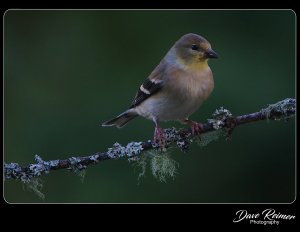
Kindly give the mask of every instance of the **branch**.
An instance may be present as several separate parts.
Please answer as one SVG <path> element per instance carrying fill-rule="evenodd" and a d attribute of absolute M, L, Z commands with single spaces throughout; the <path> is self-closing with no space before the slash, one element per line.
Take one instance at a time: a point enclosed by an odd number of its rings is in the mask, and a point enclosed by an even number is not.
<path fill-rule="evenodd" d="M 4 169 L 5 179 L 16 179 L 21 181 L 24 183 L 29 183 L 33 178 L 38 177 L 51 171 L 63 169 L 69 169 L 77 173 L 85 169 L 89 165 L 96 164 L 105 160 L 114 159 L 124 157 L 131 158 L 139 156 L 143 152 L 149 150 L 159 150 L 158 145 L 149 139 L 148 141 L 142 142 L 133 142 L 129 143 L 125 146 L 121 146 L 119 143 L 115 143 L 112 148 L 108 148 L 108 151 L 104 152 L 98 152 L 90 156 L 78 157 L 73 157 L 63 160 L 56 160 L 46 161 L 42 160 L 40 156 L 35 155 L 35 159 L 36 163 L 22 167 L 17 163 L 4 164 Z M 265 120 L 275 120 L 288 119 L 295 116 L 296 108 L 296 100 L 294 99 L 288 98 L 286 99 L 270 105 L 254 113 L 233 117 L 229 110 L 222 107 L 216 110 L 213 115 L 213 119 L 208 119 L 208 122 L 203 124 L 203 129 L 201 133 L 201 138 L 210 133 L 224 131 L 229 138 L 234 128 L 240 125 L 253 122 Z M 195 141 L 190 129 L 180 129 L 170 128 L 164 130 L 167 142 L 167 146 L 171 144 L 176 144 L 184 152 L 186 152 L 190 143 Z M 209 142 L 202 140 L 199 141 L 204 145 Z"/>

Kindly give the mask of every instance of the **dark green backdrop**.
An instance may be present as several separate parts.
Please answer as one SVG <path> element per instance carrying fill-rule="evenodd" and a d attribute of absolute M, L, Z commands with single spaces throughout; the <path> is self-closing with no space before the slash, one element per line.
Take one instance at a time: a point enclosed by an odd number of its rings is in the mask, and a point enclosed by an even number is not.
<path fill-rule="evenodd" d="M 98 151 L 104 151 L 116 141 L 122 144 L 132 141 L 142 141 L 153 137 L 153 123 L 140 117 L 122 129 L 99 127 L 100 123 L 118 114 L 130 104 L 138 87 L 178 38 L 184 34 L 191 32 L 199 34 L 208 39 L 221 58 L 209 61 L 215 80 L 215 90 L 205 104 L 191 118 L 204 122 L 218 106 L 224 106 L 230 109 L 235 115 L 254 112 L 269 104 L 288 97 L 295 97 L 295 13 L 290 11 L 104 11 L 32 11 L 9 10 L 4 16 L 4 146 L 4 162 L 17 162 L 23 165 L 33 162 L 34 154 L 40 154 L 44 160 L 91 154 Z M 239 127 L 234 132 L 232 141 L 219 140 L 204 148 L 193 145 L 187 155 L 173 149 L 172 156 L 180 165 L 177 176 L 166 183 L 160 183 L 148 171 L 138 186 L 137 180 L 138 172 L 124 159 L 109 161 L 88 168 L 84 183 L 74 174 L 66 170 L 58 171 L 42 177 L 46 199 L 42 200 L 32 193 L 25 190 L 19 182 L 9 180 L 5 182 L 4 197 L 9 202 L 220 202 L 292 202 L 295 197 L 295 123 L 293 119 L 287 122 L 260 122 Z M 181 125 L 177 123 L 164 123 L 164 127 Z"/>

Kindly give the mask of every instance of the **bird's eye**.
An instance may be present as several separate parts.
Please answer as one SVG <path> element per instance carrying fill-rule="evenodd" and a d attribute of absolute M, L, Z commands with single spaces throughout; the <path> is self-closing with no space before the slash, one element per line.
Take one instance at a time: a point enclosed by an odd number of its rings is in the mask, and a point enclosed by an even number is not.
<path fill-rule="evenodd" d="M 191 49 L 194 50 L 198 50 L 198 46 L 196 44 L 192 44 Z"/>

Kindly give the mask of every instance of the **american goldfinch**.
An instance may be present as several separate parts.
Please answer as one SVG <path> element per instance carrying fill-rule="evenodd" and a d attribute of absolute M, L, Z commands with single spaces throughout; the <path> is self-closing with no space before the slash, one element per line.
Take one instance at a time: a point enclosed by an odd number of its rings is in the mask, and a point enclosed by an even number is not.
<path fill-rule="evenodd" d="M 177 120 L 183 123 L 191 126 L 193 135 L 201 133 L 201 124 L 190 120 L 189 116 L 196 111 L 211 93 L 214 87 L 214 83 L 212 71 L 208 65 L 208 58 L 218 58 L 217 53 L 213 51 L 209 42 L 203 37 L 193 33 L 189 33 L 181 37 L 168 52 L 158 65 L 140 87 L 130 107 L 124 112 L 115 118 L 103 123 L 102 126 L 114 126 L 120 128 L 139 115 L 145 118 L 152 120 L 155 124 L 154 141 L 163 147 L 165 143 L 165 137 L 162 129 L 158 124 L 162 121 Z"/>

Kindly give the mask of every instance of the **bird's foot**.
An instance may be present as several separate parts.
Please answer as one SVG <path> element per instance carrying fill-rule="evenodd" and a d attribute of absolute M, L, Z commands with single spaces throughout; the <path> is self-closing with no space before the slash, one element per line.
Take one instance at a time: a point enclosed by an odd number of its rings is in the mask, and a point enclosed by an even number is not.
<path fill-rule="evenodd" d="M 187 119 L 183 119 L 185 120 L 181 120 L 182 123 L 188 125 L 192 126 L 191 127 L 191 131 L 193 136 L 197 136 L 198 134 L 199 139 L 201 139 L 199 135 L 204 131 L 203 125 L 204 124 L 200 123 Z"/>
<path fill-rule="evenodd" d="M 203 131 L 203 127 L 202 123 L 199 123 L 192 121 L 191 124 L 192 135 L 197 136 L 195 135 L 200 135 Z"/>
<path fill-rule="evenodd" d="M 166 148 L 167 143 L 166 142 L 166 138 L 164 134 L 164 132 L 162 128 L 158 126 L 155 127 L 154 138 L 154 142 L 157 143 L 162 150 L 165 150 Z"/>

